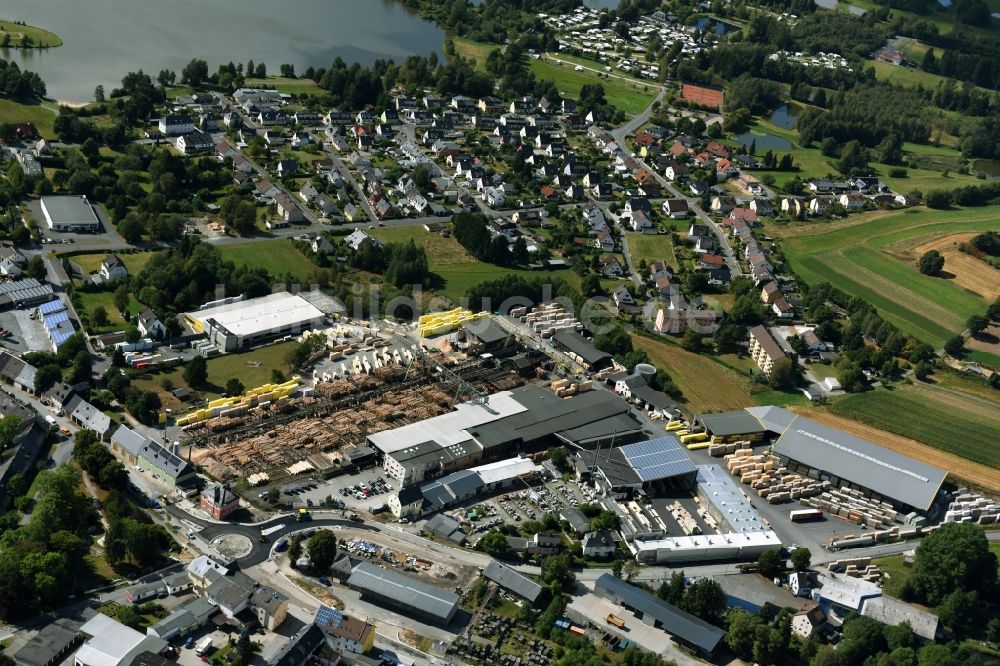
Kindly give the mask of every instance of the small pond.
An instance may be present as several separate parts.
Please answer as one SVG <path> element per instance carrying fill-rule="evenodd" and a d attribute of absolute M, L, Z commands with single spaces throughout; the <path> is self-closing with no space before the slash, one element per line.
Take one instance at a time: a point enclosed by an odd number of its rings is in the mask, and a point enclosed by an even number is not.
<path fill-rule="evenodd" d="M 794 128 L 796 123 L 799 108 L 785 104 L 778 107 L 772 114 L 769 119 L 771 123 L 783 129 L 789 130 Z"/>
<path fill-rule="evenodd" d="M 793 148 L 792 142 L 785 138 L 771 134 L 749 131 L 734 137 L 734 141 L 739 145 L 743 145 L 749 148 L 752 144 L 758 154 L 762 151 L 773 150 L 789 150 Z"/>
<path fill-rule="evenodd" d="M 739 30 L 739 26 L 715 18 L 707 17 L 702 17 L 693 24 L 698 29 L 704 31 L 713 31 L 716 36 L 723 36 L 728 33 Z"/>
<path fill-rule="evenodd" d="M 978 159 L 973 161 L 972 168 L 975 172 L 983 173 L 988 179 L 996 179 L 1000 178 L 1000 161 L 987 159 Z"/>

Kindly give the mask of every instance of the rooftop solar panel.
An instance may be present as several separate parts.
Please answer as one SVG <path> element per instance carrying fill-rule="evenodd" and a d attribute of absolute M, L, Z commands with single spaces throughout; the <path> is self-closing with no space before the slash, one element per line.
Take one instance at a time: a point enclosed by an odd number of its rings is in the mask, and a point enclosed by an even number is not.
<path fill-rule="evenodd" d="M 339 627 L 344 617 L 341 612 L 325 605 L 321 605 L 316 614 L 315 623 L 321 625 L 329 625 L 333 627 Z"/>
<path fill-rule="evenodd" d="M 621 453 L 642 481 L 650 481 L 697 471 L 694 464 L 678 441 L 672 437 L 664 437 L 628 445 L 621 447 Z"/>

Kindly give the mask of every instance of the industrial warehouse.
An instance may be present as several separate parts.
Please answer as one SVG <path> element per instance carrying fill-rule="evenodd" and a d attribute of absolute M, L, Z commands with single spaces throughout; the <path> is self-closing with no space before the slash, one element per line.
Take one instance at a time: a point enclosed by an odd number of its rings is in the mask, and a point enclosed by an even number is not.
<path fill-rule="evenodd" d="M 435 476 L 466 468 L 480 461 L 487 462 L 502 459 L 522 450 L 538 450 L 554 445 L 569 443 L 586 448 L 610 441 L 625 443 L 642 437 L 642 425 L 630 412 L 630 406 L 621 398 L 607 391 L 590 391 L 565 399 L 540 386 L 530 385 L 513 390 L 496 393 L 484 399 L 460 404 L 449 413 L 368 436 L 368 443 L 377 452 L 389 476 L 407 486 Z"/>
<path fill-rule="evenodd" d="M 887 503 L 900 512 L 925 512 L 929 510 L 938 494 L 947 472 L 779 407 L 767 406 L 716 414 L 700 415 L 696 420 L 712 438 L 727 441 L 759 442 L 766 436 L 776 436 L 770 451 L 780 465 L 803 480 L 802 490 L 819 488 L 819 484 L 826 483 L 829 488 L 858 494 L 873 503 Z M 799 499 L 801 492 L 789 499 Z"/>
<path fill-rule="evenodd" d="M 362 594 L 411 614 L 441 625 L 448 625 L 457 613 L 459 598 L 457 594 L 422 582 L 409 576 L 362 561 L 354 567 L 347 582 L 348 586 Z"/>
<path fill-rule="evenodd" d="M 205 333 L 210 343 L 223 352 L 233 352 L 290 334 L 296 334 L 322 326 L 326 315 L 303 297 L 286 292 L 278 292 L 250 300 L 242 297 L 209 303 L 198 310 L 184 314 L 185 321 L 197 333 Z"/>

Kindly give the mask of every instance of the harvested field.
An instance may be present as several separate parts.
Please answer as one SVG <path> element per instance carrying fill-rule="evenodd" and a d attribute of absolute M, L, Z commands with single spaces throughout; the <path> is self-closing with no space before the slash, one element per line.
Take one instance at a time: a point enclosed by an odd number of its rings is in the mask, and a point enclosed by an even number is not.
<path fill-rule="evenodd" d="M 967 483 L 979 488 L 996 492 L 1000 491 L 1000 476 L 996 469 L 967 460 L 959 456 L 903 436 L 890 433 L 846 417 L 838 416 L 827 411 L 791 406 L 790 410 L 817 421 L 865 439 L 891 450 L 907 455 L 924 462 L 948 470 L 949 479 L 957 483 Z"/>
<path fill-rule="evenodd" d="M 1000 326 L 996 325 L 990 325 L 979 337 L 966 339 L 966 347 L 973 350 L 986 353 L 995 357 L 1000 357 L 1000 341 Z M 970 354 L 970 360 L 978 360 L 985 364 L 997 367 L 997 363 L 987 358 L 977 358 L 977 354 Z"/>
<path fill-rule="evenodd" d="M 965 233 L 946 236 L 921 244 L 913 249 L 914 260 L 927 251 L 938 250 L 945 259 L 945 274 L 955 276 L 950 278 L 957 285 L 980 295 L 991 302 L 1000 297 L 1000 271 L 985 262 L 959 250 L 958 244 L 969 241 L 976 233 Z"/>
<path fill-rule="evenodd" d="M 686 351 L 676 345 L 633 335 L 632 340 L 634 347 L 646 352 L 655 366 L 667 372 L 683 392 L 683 399 L 694 413 L 745 408 L 755 404 L 750 394 L 751 379 L 740 376 L 735 372 L 706 356 Z"/>

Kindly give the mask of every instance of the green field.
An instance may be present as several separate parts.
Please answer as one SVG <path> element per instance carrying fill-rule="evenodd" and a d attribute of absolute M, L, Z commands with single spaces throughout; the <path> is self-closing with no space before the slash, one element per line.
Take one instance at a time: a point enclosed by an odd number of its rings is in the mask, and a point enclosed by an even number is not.
<path fill-rule="evenodd" d="M 683 399 L 692 413 L 740 409 L 757 404 L 751 395 L 752 381 L 715 361 L 707 355 L 689 352 L 670 342 L 632 335 L 633 346 L 646 352 L 655 366 L 667 372 L 683 393 Z"/>
<path fill-rule="evenodd" d="M 556 63 L 550 60 L 531 60 L 530 67 L 538 79 L 553 80 L 560 92 L 576 99 L 583 85 L 599 83 L 604 87 L 607 102 L 628 114 L 637 114 L 643 111 L 652 101 L 658 90 L 658 85 L 654 81 L 642 82 L 636 79 L 629 80 L 612 77 L 606 78 L 598 76 L 597 72 L 586 70 L 577 72 L 572 65 Z M 594 61 L 591 66 L 599 68 L 604 66 Z M 560 59 L 566 59 L 560 54 Z"/>
<path fill-rule="evenodd" d="M 657 234 L 627 233 L 626 238 L 631 255 L 636 264 L 644 258 L 648 264 L 658 261 L 664 261 L 675 270 L 679 266 L 674 253 L 673 243 L 670 234 Z"/>
<path fill-rule="evenodd" d="M 273 369 L 286 373 L 289 369 L 286 357 L 297 343 L 293 342 L 282 342 L 258 348 L 247 352 L 228 354 L 208 359 L 208 388 L 200 393 L 201 397 L 210 400 L 220 397 L 228 380 L 233 377 L 238 378 L 248 390 L 271 382 Z M 133 379 L 133 384 L 144 390 L 151 390 L 159 394 L 164 407 L 176 409 L 183 405 L 174 396 L 163 389 L 162 385 L 163 379 L 169 379 L 176 388 L 188 386 L 183 378 L 183 366 L 178 366 L 164 372 L 156 372 Z"/>
<path fill-rule="evenodd" d="M 903 262 L 884 251 L 890 244 L 918 236 L 925 240 L 962 231 L 984 231 L 998 228 L 999 206 L 972 209 L 937 211 L 920 208 L 894 213 L 877 212 L 853 216 L 845 223 L 827 225 L 813 233 L 787 237 L 784 243 L 785 254 L 800 277 L 812 284 L 826 281 L 846 292 L 860 297 L 878 308 L 883 317 L 918 338 L 939 347 L 950 337 L 962 330 L 968 316 L 985 312 L 987 302 L 980 296 L 956 286 L 949 280 L 920 274 L 912 264 Z"/>
<path fill-rule="evenodd" d="M 276 89 L 280 92 L 289 94 L 316 93 L 322 92 L 322 90 L 312 79 L 306 78 L 298 78 L 274 77 L 270 76 L 265 79 L 253 78 L 246 79 L 245 83 L 247 87 L 263 87 Z"/>
<path fill-rule="evenodd" d="M 3 39 L 5 35 L 10 35 L 11 47 L 20 47 L 22 37 L 26 36 L 30 38 L 34 47 L 43 48 L 48 48 L 57 47 L 63 44 L 62 40 L 55 34 L 46 30 L 34 26 L 26 25 L 20 25 L 10 21 L 0 20 L 0 39 Z"/>
<path fill-rule="evenodd" d="M 455 47 L 456 52 L 463 58 L 474 60 L 476 63 L 476 70 L 481 71 L 486 71 L 485 63 L 490 52 L 498 48 L 503 48 L 499 45 L 479 42 L 459 37 L 453 37 L 452 41 Z"/>
<path fill-rule="evenodd" d="M 899 598 L 904 585 L 912 570 L 911 566 L 904 563 L 902 554 L 888 557 L 878 558 L 874 560 L 883 574 L 882 584 L 884 594 Z M 1000 542 L 990 542 L 989 548 L 997 557 L 1000 563 Z"/>
<path fill-rule="evenodd" d="M 87 332 L 91 334 L 101 334 L 123 330 L 126 326 L 126 322 L 114 303 L 113 293 L 108 291 L 94 292 L 77 291 L 80 301 L 80 315 L 89 317 L 97 306 L 104 306 L 109 322 L 106 326 L 100 327 L 88 326 Z M 128 309 L 131 315 L 137 315 L 142 306 L 135 298 L 131 298 Z"/>
<path fill-rule="evenodd" d="M 254 268 L 264 268 L 273 277 L 280 278 L 288 274 L 298 282 L 307 282 L 315 266 L 288 239 L 274 239 L 221 245 L 217 246 L 224 260 L 231 261 L 238 266 L 248 266 Z"/>
<path fill-rule="evenodd" d="M 152 258 L 154 253 L 150 252 L 126 253 L 121 253 L 117 255 L 124 263 L 130 275 L 134 275 L 142 271 Z M 68 257 L 69 261 L 78 265 L 85 275 L 98 272 L 102 261 L 108 254 L 96 253 L 94 254 L 85 254 Z"/>
<path fill-rule="evenodd" d="M 0 119 L 5 123 L 32 123 L 43 138 L 54 139 L 55 135 L 53 126 L 58 110 L 46 104 L 24 104 L 5 98 L 0 98 Z"/>
<path fill-rule="evenodd" d="M 1000 469 L 1000 452 L 994 444 L 1000 440 L 1000 402 L 986 399 L 961 392 L 937 389 L 929 386 L 915 385 L 898 387 L 892 390 L 880 389 L 837 399 L 831 405 L 832 412 L 890 432 L 916 440 L 981 464 Z"/>
<path fill-rule="evenodd" d="M 411 239 L 426 250 L 430 271 L 442 279 L 443 285 L 438 291 L 455 302 L 467 294 L 470 288 L 481 282 L 496 279 L 504 275 L 517 274 L 527 278 L 538 277 L 548 279 L 559 277 L 579 289 L 580 280 L 578 275 L 569 269 L 546 271 L 531 271 L 522 269 L 504 268 L 482 262 L 471 256 L 452 236 L 447 238 L 435 233 L 431 233 L 418 226 L 382 228 L 371 231 L 372 235 L 385 242 L 405 243 Z"/>
<path fill-rule="evenodd" d="M 916 87 L 921 84 L 924 88 L 935 89 L 939 83 L 948 79 L 941 76 L 915 68 L 894 65 L 869 59 L 864 61 L 865 67 L 873 67 L 878 81 L 889 81 L 897 85 L 909 87 Z"/>

